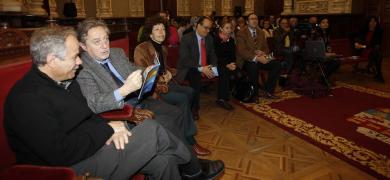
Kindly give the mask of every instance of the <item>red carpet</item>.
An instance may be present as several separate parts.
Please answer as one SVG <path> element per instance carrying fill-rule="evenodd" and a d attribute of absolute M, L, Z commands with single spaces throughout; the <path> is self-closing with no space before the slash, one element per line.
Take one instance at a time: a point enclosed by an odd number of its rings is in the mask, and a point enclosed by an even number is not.
<path fill-rule="evenodd" d="M 302 97 L 290 91 L 283 92 L 281 95 L 284 99 L 276 101 L 261 100 L 260 104 L 239 104 L 248 110 L 272 122 L 278 126 L 292 133 L 349 163 L 374 176 L 381 179 L 390 178 L 390 93 L 386 93 L 374 90 L 346 84 L 340 83 L 340 85 L 332 91 L 334 96 L 325 97 L 313 99 L 309 97 Z M 371 110 L 376 108 L 380 110 Z"/>

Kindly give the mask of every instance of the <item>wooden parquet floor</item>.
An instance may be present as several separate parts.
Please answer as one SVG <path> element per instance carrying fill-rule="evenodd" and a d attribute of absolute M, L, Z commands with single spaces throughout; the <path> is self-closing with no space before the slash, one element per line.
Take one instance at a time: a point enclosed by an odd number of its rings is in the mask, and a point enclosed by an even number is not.
<path fill-rule="evenodd" d="M 212 94 L 202 94 L 201 103 L 200 119 L 197 123 L 198 129 L 198 133 L 197 138 L 199 143 L 212 150 L 212 154 L 205 158 L 214 159 L 221 159 L 225 162 L 226 168 L 224 175 L 219 178 L 222 180 L 276 180 L 280 179 L 295 180 L 367 180 L 375 178 L 318 148 L 291 134 L 281 129 L 261 118 L 236 105 L 234 111 L 227 111 L 219 107 L 215 103 L 215 88 L 213 88 Z M 384 85 L 370 82 L 373 79 L 362 76 L 359 81 L 355 76 L 351 81 L 348 73 L 353 73 L 348 69 L 341 69 L 340 73 L 336 74 L 336 77 L 344 81 L 359 85 L 364 85 L 389 92 L 388 83 Z M 390 69 L 390 64 L 389 59 L 384 63 L 384 69 Z M 390 72 L 384 71 L 386 80 L 390 81 Z"/>

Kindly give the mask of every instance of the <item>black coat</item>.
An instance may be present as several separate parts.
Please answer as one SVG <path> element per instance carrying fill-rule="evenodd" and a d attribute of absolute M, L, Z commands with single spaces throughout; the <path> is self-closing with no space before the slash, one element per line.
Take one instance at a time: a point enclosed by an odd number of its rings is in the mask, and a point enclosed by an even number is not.
<path fill-rule="evenodd" d="M 5 105 L 5 129 L 9 143 L 12 149 L 16 154 L 17 163 L 56 166 L 69 166 L 89 157 L 99 150 L 111 136 L 114 130 L 106 123 L 108 122 L 92 112 L 88 106 L 86 100 L 82 95 L 78 82 L 74 80 L 67 89 L 59 85 L 53 80 L 33 66 L 31 70 L 25 75 L 23 79 L 17 82 L 8 95 Z"/>
<path fill-rule="evenodd" d="M 221 38 L 217 35 L 219 34 L 215 34 L 214 38 L 215 50 L 216 55 L 218 59 L 218 66 L 225 66 L 230 63 L 235 62 L 236 57 L 235 50 L 235 40 L 231 37 L 225 42 L 223 42 Z"/>

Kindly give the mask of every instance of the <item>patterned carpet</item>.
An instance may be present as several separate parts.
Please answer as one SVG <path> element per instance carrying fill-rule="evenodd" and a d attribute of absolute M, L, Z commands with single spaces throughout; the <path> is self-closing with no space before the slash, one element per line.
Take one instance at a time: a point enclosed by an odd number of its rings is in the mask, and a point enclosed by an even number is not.
<path fill-rule="evenodd" d="M 374 179 L 374 178 L 318 148 L 264 120 L 264 119 L 240 107 L 235 105 L 236 109 L 229 112 L 217 107 L 214 102 L 214 98 L 210 95 L 202 95 L 202 100 L 201 119 L 198 123 L 199 133 L 197 137 L 198 141 L 213 151 L 212 155 L 206 158 L 215 159 L 223 159 L 227 167 L 225 173 L 220 179 Z M 283 97 L 296 98 L 300 96 L 290 92 L 284 92 Z M 266 100 L 261 103 L 267 104 Z"/>
<path fill-rule="evenodd" d="M 302 97 L 290 91 L 286 91 L 281 94 L 282 98 L 280 102 L 270 101 L 262 101 L 259 105 L 249 104 L 240 104 L 249 110 L 267 119 L 286 130 L 345 160 L 354 165 L 374 175 L 379 178 L 390 177 L 389 154 L 390 145 L 380 140 L 367 137 L 361 133 L 356 132 L 356 128 L 355 124 L 348 121 L 346 117 L 350 117 L 357 113 L 370 108 L 381 107 L 390 108 L 390 94 L 370 89 L 340 83 L 333 91 L 336 96 L 316 99 L 306 97 Z M 382 139 L 388 141 L 388 135 L 380 134 Z M 370 127 L 377 126 L 371 122 Z M 385 127 L 385 131 L 389 131 L 389 127 Z"/>

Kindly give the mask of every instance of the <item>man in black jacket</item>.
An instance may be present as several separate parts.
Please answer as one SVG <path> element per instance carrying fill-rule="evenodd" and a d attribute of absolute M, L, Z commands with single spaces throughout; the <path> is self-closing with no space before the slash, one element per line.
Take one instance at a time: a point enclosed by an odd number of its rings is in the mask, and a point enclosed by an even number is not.
<path fill-rule="evenodd" d="M 79 84 L 73 79 L 77 70 L 82 62 L 78 56 L 79 52 L 79 44 L 76 33 L 72 29 L 56 28 L 40 29 L 32 35 L 30 49 L 33 61 L 33 66 L 23 79 L 17 82 L 8 95 L 5 106 L 5 128 L 9 143 L 14 152 L 18 163 L 53 166 L 68 166 L 74 169 L 78 175 L 88 172 L 92 175 L 106 179 L 129 179 L 133 174 L 140 172 L 149 175 L 151 179 L 181 179 L 177 165 L 187 163 L 190 158 L 190 153 L 183 143 L 155 122 L 150 120 L 145 120 L 142 124 L 130 129 L 126 123 L 121 121 L 107 121 L 92 112 L 81 92 Z M 133 92 L 141 87 L 141 76 L 140 71 L 132 76 L 134 87 Z"/>

